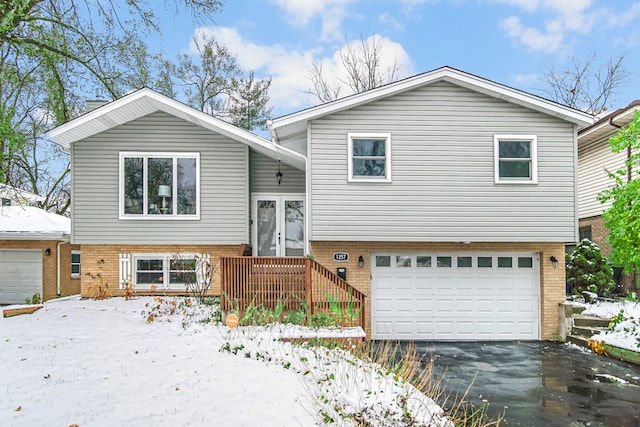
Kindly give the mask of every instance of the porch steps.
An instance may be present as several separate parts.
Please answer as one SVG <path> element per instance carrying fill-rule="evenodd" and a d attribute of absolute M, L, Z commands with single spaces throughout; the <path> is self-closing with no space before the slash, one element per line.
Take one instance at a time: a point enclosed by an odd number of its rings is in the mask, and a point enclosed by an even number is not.
<path fill-rule="evenodd" d="M 567 337 L 568 341 L 581 346 L 588 347 L 587 342 L 591 336 L 595 335 L 603 331 L 609 330 L 610 319 L 580 314 L 573 314 L 572 319 L 572 325 L 571 332 Z M 580 310 L 581 313 L 584 310 Z"/>

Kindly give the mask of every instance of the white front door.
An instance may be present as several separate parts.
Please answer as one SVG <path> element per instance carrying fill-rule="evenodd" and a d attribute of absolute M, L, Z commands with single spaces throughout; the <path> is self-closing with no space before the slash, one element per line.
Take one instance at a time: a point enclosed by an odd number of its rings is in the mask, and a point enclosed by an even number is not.
<path fill-rule="evenodd" d="M 304 256 L 305 238 L 304 233 L 305 229 L 304 218 L 304 195 L 294 194 L 253 194 L 252 199 L 252 210 L 253 216 L 252 237 L 253 255 L 258 256 Z"/>

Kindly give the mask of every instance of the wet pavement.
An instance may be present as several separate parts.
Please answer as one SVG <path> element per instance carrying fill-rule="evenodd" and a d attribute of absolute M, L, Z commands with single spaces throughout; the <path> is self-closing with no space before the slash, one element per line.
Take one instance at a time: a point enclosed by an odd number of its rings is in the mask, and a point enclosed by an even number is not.
<path fill-rule="evenodd" d="M 505 411 L 502 426 L 568 426 L 572 427 L 593 426 L 640 427 L 640 366 L 625 363 L 597 355 L 575 346 L 550 342 L 432 343 L 418 343 L 414 344 L 419 353 L 427 358 L 435 357 L 435 369 L 437 374 L 444 374 L 448 391 L 462 395 L 473 381 L 469 394 L 470 401 L 475 405 L 481 405 L 485 399 L 489 403 L 488 412 L 493 418 Z"/>

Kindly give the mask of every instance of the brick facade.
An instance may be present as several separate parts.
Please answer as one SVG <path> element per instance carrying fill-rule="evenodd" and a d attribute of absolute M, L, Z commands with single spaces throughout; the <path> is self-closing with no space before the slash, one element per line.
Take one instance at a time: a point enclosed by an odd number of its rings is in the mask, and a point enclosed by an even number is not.
<path fill-rule="evenodd" d="M 239 245 L 81 245 L 81 295 L 86 298 L 91 296 L 89 288 L 94 285 L 106 285 L 113 296 L 123 296 L 125 291 L 121 289 L 119 274 L 120 264 L 119 255 L 124 253 L 129 254 L 143 253 L 166 254 L 190 253 L 195 254 L 210 254 L 212 267 L 219 265 L 219 256 L 237 256 L 239 251 Z M 209 292 L 213 295 L 220 295 L 220 270 L 216 268 Z"/>
<path fill-rule="evenodd" d="M 601 250 L 602 254 L 606 257 L 609 257 L 612 249 L 611 245 L 605 240 L 609 234 L 609 230 L 606 228 L 604 220 L 601 216 L 596 216 L 594 217 L 584 218 L 579 220 L 579 226 L 581 230 L 586 227 L 590 227 L 591 235 L 591 241 L 597 244 Z M 626 291 L 636 290 L 640 287 L 634 284 L 634 278 L 636 281 L 639 273 L 633 274 L 622 273 L 619 280 L 619 284 L 621 285 L 622 289 Z"/>
<path fill-rule="evenodd" d="M 541 321 L 541 340 L 559 340 L 559 321 L 558 308 L 559 304 L 565 301 L 565 271 L 563 264 L 565 247 L 564 243 L 473 243 L 469 244 L 457 243 L 412 243 L 390 242 L 319 242 L 311 242 L 311 249 L 318 262 L 335 272 L 337 267 L 347 267 L 347 281 L 353 286 L 370 297 L 371 283 L 370 261 L 372 253 L 381 252 L 531 252 L 540 253 L 540 299 Z M 367 321 L 365 329 L 368 337 L 371 332 L 371 302 L 367 297 L 366 310 L 366 317 Z M 340 263 L 333 261 L 333 252 L 346 252 L 350 254 L 349 261 L 345 263 Z M 552 255 L 560 261 L 558 267 L 554 267 L 550 261 Z M 358 268 L 358 261 L 359 255 L 363 257 L 365 263 L 363 268 Z"/>
<path fill-rule="evenodd" d="M 44 301 L 56 298 L 58 296 L 57 253 L 59 241 L 51 240 L 0 240 L 0 248 L 5 249 L 38 249 L 42 251 L 42 275 L 43 279 L 41 295 Z M 60 246 L 60 295 L 69 295 L 78 294 L 80 290 L 80 279 L 71 279 L 70 270 L 70 264 L 71 250 L 80 248 L 78 246 L 63 242 Z M 46 249 L 50 249 L 50 255 L 46 255 Z"/>

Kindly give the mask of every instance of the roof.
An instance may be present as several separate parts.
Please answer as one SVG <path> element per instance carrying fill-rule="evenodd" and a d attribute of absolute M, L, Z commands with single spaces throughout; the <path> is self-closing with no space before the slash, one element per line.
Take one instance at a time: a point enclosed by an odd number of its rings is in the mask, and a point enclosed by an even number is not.
<path fill-rule="evenodd" d="M 36 207 L 26 206 L 5 206 L 0 208 L 0 240 L 67 240 L 70 234 L 71 224 L 70 218 L 55 214 Z"/>
<path fill-rule="evenodd" d="M 591 125 L 583 129 L 578 132 L 578 145 L 587 144 L 590 142 L 598 140 L 604 137 L 609 137 L 618 132 L 620 128 L 628 124 L 634 117 L 635 111 L 640 110 L 640 100 L 635 100 L 625 107 L 620 108 L 604 116 Z"/>
<path fill-rule="evenodd" d="M 306 161 L 304 156 L 293 151 L 275 144 L 264 138 L 193 108 L 187 105 L 147 88 L 142 88 L 93 110 L 50 131 L 49 135 L 52 140 L 68 150 L 71 144 L 139 118 L 158 111 L 162 111 L 245 144 L 256 151 L 273 159 L 280 160 L 284 163 L 300 170 L 305 170 Z"/>
<path fill-rule="evenodd" d="M 276 140 L 304 131 L 307 122 L 331 114 L 404 92 L 422 86 L 441 81 L 446 81 L 462 87 L 529 108 L 561 119 L 576 124 L 580 129 L 593 123 L 593 116 L 578 110 L 564 106 L 560 104 L 483 78 L 449 67 L 442 67 L 437 69 L 417 75 L 367 91 L 333 101 L 272 120 L 269 124 L 269 128 L 272 135 Z"/>

